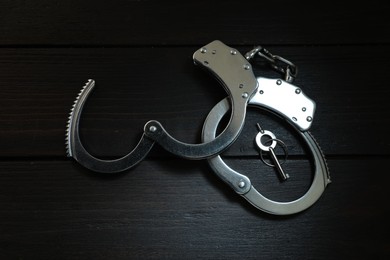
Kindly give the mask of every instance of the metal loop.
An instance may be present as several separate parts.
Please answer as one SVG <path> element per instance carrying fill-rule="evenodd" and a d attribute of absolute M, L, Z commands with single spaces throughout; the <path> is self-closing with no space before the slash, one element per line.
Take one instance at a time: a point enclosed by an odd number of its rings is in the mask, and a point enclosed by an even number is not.
<path fill-rule="evenodd" d="M 276 141 L 279 145 L 280 144 L 284 152 L 285 156 L 284 155 L 284 159 L 281 163 L 280 161 L 280 165 L 284 164 L 287 160 L 288 154 L 287 147 L 285 143 L 279 139 L 276 138 L 272 138 L 264 142 L 266 144 L 270 142 Z M 275 166 L 277 165 L 266 162 L 263 156 L 263 153 L 264 151 L 260 149 L 260 157 L 264 164 L 271 167 L 277 167 Z"/>

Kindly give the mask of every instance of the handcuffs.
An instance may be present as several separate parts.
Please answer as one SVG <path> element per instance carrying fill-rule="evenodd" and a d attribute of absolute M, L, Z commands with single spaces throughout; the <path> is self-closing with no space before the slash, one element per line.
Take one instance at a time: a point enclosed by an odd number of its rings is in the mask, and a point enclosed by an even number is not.
<path fill-rule="evenodd" d="M 293 214 L 307 209 L 318 200 L 330 182 L 330 177 L 325 158 L 318 144 L 308 130 L 312 123 L 315 110 L 315 103 L 303 93 L 301 89 L 291 84 L 297 73 L 295 65 L 280 56 L 274 55 L 262 47 L 257 47 L 243 56 L 237 50 L 226 45 L 220 41 L 216 40 L 195 51 L 193 57 L 194 63 L 208 70 L 221 84 L 229 96 L 219 102 L 210 112 L 205 120 L 202 132 L 202 142 L 198 144 L 190 144 L 181 142 L 170 135 L 158 121 L 152 120 L 145 124 L 143 134 L 135 148 L 128 154 L 120 158 L 112 160 L 105 160 L 94 157 L 84 148 L 79 135 L 79 124 L 83 107 L 95 85 L 95 81 L 90 78 L 77 97 L 72 107 L 67 126 L 66 135 L 66 146 L 67 154 L 83 166 L 95 172 L 110 173 L 122 172 L 133 167 L 142 161 L 150 151 L 156 142 L 169 152 L 182 158 L 195 160 L 207 159 L 210 166 L 221 179 L 258 209 L 272 214 L 281 215 Z M 222 159 L 220 154 L 230 147 L 238 137 L 244 125 L 248 106 L 269 110 L 286 120 L 300 136 L 310 151 L 314 166 L 314 176 L 311 186 L 301 198 L 290 202 L 279 202 L 268 199 L 253 187 L 248 177 L 233 170 Z M 283 145 L 283 149 L 287 149 L 283 142 L 275 137 L 271 131 L 263 129 L 258 125 L 260 131 L 256 138 L 256 145 L 263 151 L 270 153 L 273 162 L 272 166 L 276 167 L 284 179 L 289 178 L 283 171 L 274 152 L 274 148 L 278 144 Z M 249 62 L 256 54 L 268 60 L 273 68 L 285 74 L 284 80 L 255 77 L 252 68 Z M 224 130 L 216 137 L 218 125 L 228 111 L 230 111 L 230 119 Z M 286 68 L 279 66 L 278 62 L 286 64 Z M 262 140 L 264 136 L 268 137 L 267 141 Z"/>

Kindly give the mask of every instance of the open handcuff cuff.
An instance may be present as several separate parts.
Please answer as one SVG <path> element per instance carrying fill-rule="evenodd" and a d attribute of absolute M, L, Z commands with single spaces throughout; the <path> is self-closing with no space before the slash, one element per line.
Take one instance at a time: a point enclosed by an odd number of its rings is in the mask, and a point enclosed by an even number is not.
<path fill-rule="evenodd" d="M 316 202 L 321 196 L 330 180 L 329 172 L 325 158 L 319 146 L 308 130 L 312 124 L 315 108 L 315 103 L 303 93 L 301 89 L 291 84 L 297 73 L 296 65 L 281 57 L 273 54 L 260 46 L 247 53 L 244 58 L 237 50 L 226 45 L 220 41 L 216 40 L 197 50 L 193 56 L 194 63 L 206 69 L 213 74 L 223 86 L 228 96 L 212 108 L 205 121 L 202 132 L 202 142 L 198 144 L 190 144 L 181 142 L 174 138 L 165 130 L 160 122 L 152 120 L 145 124 L 143 135 L 135 148 L 128 154 L 119 159 L 111 160 L 105 160 L 94 157 L 83 147 L 79 134 L 79 123 L 83 107 L 95 84 L 94 80 L 89 80 L 78 95 L 71 110 L 66 132 L 66 142 L 67 154 L 85 167 L 93 171 L 105 173 L 121 172 L 133 167 L 142 161 L 156 143 L 171 153 L 183 158 L 196 160 L 207 159 L 210 166 L 220 178 L 258 209 L 272 214 L 281 215 L 293 214 L 305 210 Z M 253 187 L 248 177 L 233 170 L 222 159 L 220 154 L 230 147 L 238 137 L 244 125 L 248 106 L 265 109 L 283 118 L 289 123 L 302 139 L 310 151 L 314 167 L 314 176 L 311 186 L 302 197 L 290 202 L 281 202 L 270 200 L 264 196 Z M 286 145 L 269 130 L 263 130 L 258 123 L 259 132 L 255 139 L 261 155 L 266 151 L 274 162 L 267 165 L 276 167 L 282 178 L 287 179 L 289 175 L 285 174 L 275 154 L 274 149 L 276 145 L 281 145 L 287 155 Z M 284 79 L 271 79 L 260 77 L 255 77 L 249 60 L 257 55 L 262 56 L 270 63 L 272 67 L 285 75 Z M 216 136 L 219 123 L 230 110 L 230 118 L 228 124 L 222 132 Z M 266 135 L 268 141 L 261 141 Z"/>

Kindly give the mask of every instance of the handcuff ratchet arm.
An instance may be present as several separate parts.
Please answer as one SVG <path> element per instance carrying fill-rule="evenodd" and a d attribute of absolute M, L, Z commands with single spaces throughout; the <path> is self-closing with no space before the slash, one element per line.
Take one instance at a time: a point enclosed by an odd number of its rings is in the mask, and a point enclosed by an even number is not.
<path fill-rule="evenodd" d="M 112 172 L 119 172 L 130 168 L 139 163 L 149 153 L 155 141 L 168 151 L 174 154 L 187 159 L 203 159 L 208 158 L 220 153 L 229 147 L 236 139 L 242 130 L 245 120 L 247 104 L 249 100 L 256 92 L 258 83 L 253 73 L 252 68 L 248 61 L 236 50 L 216 40 L 201 48 L 194 53 L 193 58 L 195 64 L 199 65 L 211 72 L 219 81 L 228 93 L 231 107 L 231 115 L 229 123 L 223 132 L 214 139 L 204 143 L 194 144 L 189 144 L 179 141 L 171 136 L 163 127 L 159 122 L 154 120 L 147 122 L 144 128 L 144 133 L 135 149 L 124 157 L 114 160 L 103 160 L 95 157 L 88 153 L 82 144 L 79 135 L 79 122 L 83 107 L 87 99 L 95 84 L 93 80 L 90 80 L 83 89 L 76 100 L 69 119 L 66 135 L 66 141 L 68 156 L 72 157 L 82 165 L 94 171 L 111 173 Z"/>
<path fill-rule="evenodd" d="M 67 127 L 66 138 L 67 153 L 68 157 L 72 157 L 85 167 L 96 172 L 109 173 L 116 173 L 130 168 L 142 161 L 152 148 L 155 142 L 147 138 L 143 134 L 136 147 L 128 154 L 119 159 L 109 160 L 102 160 L 91 155 L 83 146 L 79 134 L 79 123 L 83 107 L 88 97 L 92 91 L 95 85 L 95 81 L 90 78 L 79 94 L 71 110 L 71 111 Z"/>

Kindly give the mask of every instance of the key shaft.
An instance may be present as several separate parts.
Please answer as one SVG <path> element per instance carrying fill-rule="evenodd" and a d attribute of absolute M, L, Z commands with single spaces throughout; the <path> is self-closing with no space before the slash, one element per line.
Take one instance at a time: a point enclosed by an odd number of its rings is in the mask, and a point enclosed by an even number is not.
<path fill-rule="evenodd" d="M 269 152 L 271 156 L 270 156 L 272 161 L 273 161 L 275 167 L 280 175 L 280 176 L 283 180 L 287 180 L 289 177 L 289 175 L 285 173 L 281 166 L 277 157 L 275 153 L 273 148 L 271 147 L 269 147 Z"/>

